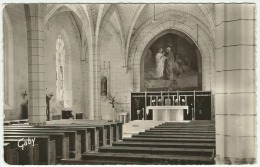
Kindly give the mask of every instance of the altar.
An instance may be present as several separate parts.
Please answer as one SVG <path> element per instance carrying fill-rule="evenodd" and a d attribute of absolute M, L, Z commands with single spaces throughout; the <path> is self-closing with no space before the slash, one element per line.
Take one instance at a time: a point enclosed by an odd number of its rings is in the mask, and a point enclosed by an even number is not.
<path fill-rule="evenodd" d="M 131 93 L 131 107 L 130 120 L 144 120 L 165 121 L 172 121 L 195 120 L 212 120 L 214 115 L 212 114 L 211 95 L 211 91 L 197 91 L 167 91 L 139 92 L 135 92 Z"/>
<path fill-rule="evenodd" d="M 146 113 L 149 113 L 149 110 L 152 110 L 153 116 L 153 120 L 156 121 L 183 121 L 184 119 L 184 110 L 185 108 L 188 112 L 189 107 L 187 106 L 147 106 L 146 109 Z"/>

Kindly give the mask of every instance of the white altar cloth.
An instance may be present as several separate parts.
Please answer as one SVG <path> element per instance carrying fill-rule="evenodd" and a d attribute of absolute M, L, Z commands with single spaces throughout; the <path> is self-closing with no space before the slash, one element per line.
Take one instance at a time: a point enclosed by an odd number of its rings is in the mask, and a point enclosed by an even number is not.
<path fill-rule="evenodd" d="M 183 117 L 184 113 L 183 110 L 186 109 L 188 110 L 188 106 L 147 106 L 146 109 L 146 113 L 149 113 L 149 110 L 152 109 L 153 115 L 153 120 L 156 121 L 183 121 Z"/>

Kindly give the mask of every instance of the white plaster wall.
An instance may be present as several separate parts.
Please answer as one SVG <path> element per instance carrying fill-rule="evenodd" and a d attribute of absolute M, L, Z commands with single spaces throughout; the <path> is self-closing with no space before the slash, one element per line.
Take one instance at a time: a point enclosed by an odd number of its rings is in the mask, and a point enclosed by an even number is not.
<path fill-rule="evenodd" d="M 216 164 L 250 164 L 255 163 L 256 159 L 256 99 L 255 93 L 256 89 L 255 84 L 255 18 L 255 4 L 218 4 L 215 6 L 216 10 L 216 55 L 215 59 L 216 71 L 215 105 L 216 117 Z"/>
<path fill-rule="evenodd" d="M 72 109 L 74 114 L 78 112 L 82 112 L 84 103 L 83 85 L 82 82 L 83 82 L 82 75 L 80 58 L 81 54 L 80 40 L 78 37 L 78 32 L 73 25 L 73 23 L 70 19 L 68 12 L 64 12 L 59 14 L 55 15 L 49 19 L 44 28 L 45 36 L 45 46 L 44 51 L 45 61 L 46 83 L 47 93 L 53 92 L 54 96 L 50 103 L 50 111 L 55 113 L 53 115 L 60 115 L 63 107 L 63 104 L 57 102 L 56 97 L 57 99 L 56 90 L 56 69 L 55 65 L 56 61 L 55 62 L 56 56 L 56 41 L 60 33 L 65 44 L 65 56 L 66 60 L 65 69 L 65 83 L 66 85 L 65 96 L 66 103 L 70 105 Z"/>
<path fill-rule="evenodd" d="M 26 21 L 24 9 L 24 5 L 20 4 L 13 4 L 11 5 L 6 5 L 5 8 L 7 14 L 8 14 L 10 21 L 12 29 L 13 41 L 13 73 L 10 75 L 13 75 L 13 92 L 12 96 L 13 100 L 13 104 L 8 110 L 4 110 L 5 118 L 5 120 L 20 119 L 21 119 L 21 104 L 25 103 L 27 99 L 27 98 L 23 99 L 22 95 L 26 90 L 28 95 L 28 65 L 27 40 L 27 36 Z"/>
<path fill-rule="evenodd" d="M 131 73 L 125 71 L 125 68 L 123 68 L 122 50 L 121 46 L 120 39 L 114 35 L 110 34 L 109 32 L 103 31 L 100 40 L 101 40 L 100 51 L 100 57 L 101 65 L 103 61 L 110 61 L 110 72 L 111 70 L 110 79 L 110 90 L 107 92 L 110 92 L 111 96 L 115 96 L 115 98 L 118 103 L 117 105 L 116 103 L 116 114 L 118 114 L 118 112 L 125 111 L 130 112 L 130 94 L 132 90 L 132 85 L 131 76 L 130 78 Z M 107 102 L 109 102 L 107 98 L 103 97 L 101 97 L 101 106 L 102 118 L 106 120 L 109 116 L 108 112 L 110 111 L 111 105 Z"/>

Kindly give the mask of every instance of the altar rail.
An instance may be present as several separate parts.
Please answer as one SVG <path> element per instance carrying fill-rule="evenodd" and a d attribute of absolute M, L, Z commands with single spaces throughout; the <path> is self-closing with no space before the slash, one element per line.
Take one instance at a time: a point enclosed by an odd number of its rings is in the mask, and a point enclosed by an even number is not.
<path fill-rule="evenodd" d="M 188 110 L 185 110 L 184 116 L 183 120 L 213 120 L 212 107 L 212 91 L 150 91 L 146 92 L 139 92 L 131 93 L 131 120 L 153 120 L 153 116 L 152 112 L 146 112 L 147 106 L 188 106 Z"/>

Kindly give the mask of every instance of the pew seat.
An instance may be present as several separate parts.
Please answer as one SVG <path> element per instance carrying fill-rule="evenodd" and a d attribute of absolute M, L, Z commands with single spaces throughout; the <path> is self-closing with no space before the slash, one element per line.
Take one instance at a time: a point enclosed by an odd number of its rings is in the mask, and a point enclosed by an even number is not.
<path fill-rule="evenodd" d="M 26 135 L 21 135 L 17 134 L 13 136 L 4 136 L 4 141 L 8 141 L 13 143 L 13 144 L 17 145 L 17 143 L 20 139 L 25 138 L 35 138 L 35 143 L 39 145 L 39 164 L 52 165 L 56 164 L 56 154 L 55 141 L 51 141 L 49 136 L 45 135 L 46 136 L 38 135 L 30 135 L 32 134 Z"/>
<path fill-rule="evenodd" d="M 12 165 L 19 165 L 19 157 L 18 148 L 11 148 L 11 144 L 7 141 L 4 141 L 4 160 L 7 164 Z"/>
<path fill-rule="evenodd" d="M 48 130 L 28 129 L 12 129 L 6 130 L 5 128 L 4 132 L 4 136 L 14 136 L 18 135 L 23 136 L 35 135 L 40 136 L 49 136 L 51 140 L 55 141 L 56 147 L 56 158 L 58 161 L 63 158 L 68 158 L 69 146 L 69 137 L 66 137 L 64 133 L 65 132 L 60 132 Z"/>

